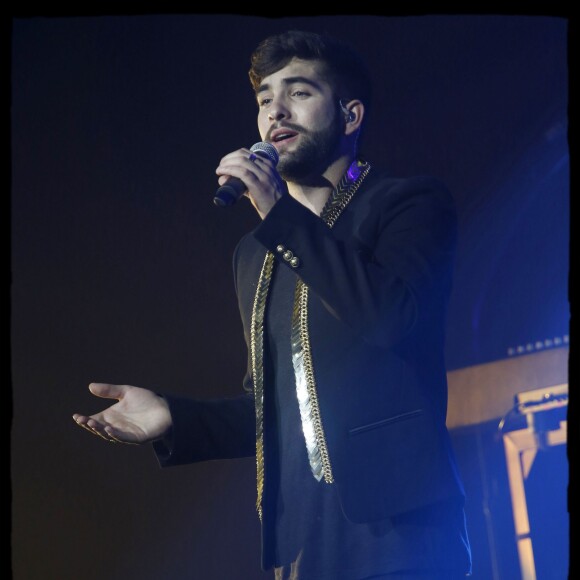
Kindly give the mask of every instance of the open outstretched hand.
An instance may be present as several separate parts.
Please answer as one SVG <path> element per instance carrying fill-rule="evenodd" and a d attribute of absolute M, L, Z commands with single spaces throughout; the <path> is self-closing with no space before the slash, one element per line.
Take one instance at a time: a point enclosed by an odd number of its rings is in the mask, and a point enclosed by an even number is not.
<path fill-rule="evenodd" d="M 80 426 L 108 441 L 130 444 L 142 444 L 160 439 L 169 431 L 172 421 L 168 405 L 164 398 L 150 390 L 128 385 L 119 385 L 99 383 L 90 383 L 89 390 L 96 396 L 118 401 L 102 411 L 89 416 L 77 413 L 73 414 L 73 420 Z"/>

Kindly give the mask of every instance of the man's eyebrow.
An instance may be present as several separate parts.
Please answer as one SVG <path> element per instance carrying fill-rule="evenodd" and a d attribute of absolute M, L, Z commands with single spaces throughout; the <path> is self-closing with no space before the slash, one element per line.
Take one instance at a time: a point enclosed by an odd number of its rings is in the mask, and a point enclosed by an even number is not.
<path fill-rule="evenodd" d="M 309 78 L 301 76 L 295 76 L 282 79 L 282 84 L 289 85 L 297 83 L 301 83 L 309 85 L 316 89 L 320 89 L 320 84 Z M 256 92 L 258 94 L 271 89 L 270 85 L 268 83 L 260 85 Z"/>

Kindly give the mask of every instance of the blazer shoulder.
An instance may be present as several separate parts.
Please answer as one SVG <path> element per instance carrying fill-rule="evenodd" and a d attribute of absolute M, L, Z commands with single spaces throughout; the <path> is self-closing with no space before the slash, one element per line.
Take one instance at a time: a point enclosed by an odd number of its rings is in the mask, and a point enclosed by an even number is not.
<path fill-rule="evenodd" d="M 380 221 L 391 219 L 396 216 L 401 216 L 403 211 L 409 215 L 415 215 L 422 214 L 436 216 L 445 216 L 445 220 L 455 220 L 457 216 L 456 201 L 450 190 L 443 181 L 436 177 L 424 175 L 405 177 L 394 176 L 384 171 L 377 170 L 373 173 L 372 170 L 366 179 L 357 202 L 353 206 L 352 211 L 369 217 L 373 216 Z"/>
<path fill-rule="evenodd" d="M 429 175 L 420 175 L 404 177 L 394 176 L 385 170 L 378 169 L 374 172 L 371 171 L 367 179 L 367 190 L 370 195 L 383 195 L 386 193 L 405 195 L 415 194 L 420 195 L 426 194 L 435 196 L 452 203 L 454 202 L 454 198 L 450 190 L 444 182 L 439 178 Z"/>

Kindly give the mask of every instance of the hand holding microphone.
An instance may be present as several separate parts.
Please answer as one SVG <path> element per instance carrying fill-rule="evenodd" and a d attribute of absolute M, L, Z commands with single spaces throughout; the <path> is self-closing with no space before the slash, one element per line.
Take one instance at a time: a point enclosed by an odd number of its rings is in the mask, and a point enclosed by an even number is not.
<path fill-rule="evenodd" d="M 222 207 L 234 205 L 244 194 L 249 189 L 240 178 L 230 176 L 224 184 L 218 188 L 213 200 L 215 205 Z M 267 142 L 257 142 L 250 149 L 250 153 L 249 160 L 254 161 L 258 155 L 269 160 L 276 166 L 279 158 L 276 148 L 271 144 Z"/>

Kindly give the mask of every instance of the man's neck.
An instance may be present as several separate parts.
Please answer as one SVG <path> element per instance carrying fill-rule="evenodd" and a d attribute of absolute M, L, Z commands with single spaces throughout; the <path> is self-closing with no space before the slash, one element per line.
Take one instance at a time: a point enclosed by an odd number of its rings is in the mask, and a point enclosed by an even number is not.
<path fill-rule="evenodd" d="M 313 186 L 289 182 L 287 184 L 289 194 L 296 200 L 319 216 L 333 190 L 337 185 L 344 174 L 354 159 L 350 156 L 344 155 L 330 165 L 321 177 L 324 184 L 319 186 Z"/>

